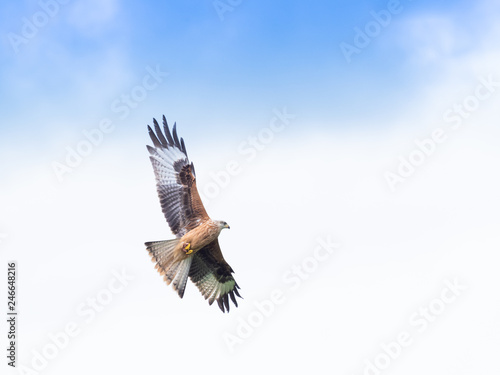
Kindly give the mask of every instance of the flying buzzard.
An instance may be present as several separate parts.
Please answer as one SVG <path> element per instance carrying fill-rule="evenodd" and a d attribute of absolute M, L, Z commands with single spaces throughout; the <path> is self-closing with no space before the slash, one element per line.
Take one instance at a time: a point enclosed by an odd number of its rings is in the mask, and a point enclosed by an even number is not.
<path fill-rule="evenodd" d="M 239 287 L 232 275 L 234 271 L 224 259 L 218 241 L 218 237 L 222 229 L 230 227 L 225 221 L 212 220 L 206 212 L 197 190 L 194 165 L 189 162 L 183 138 L 178 138 L 175 122 L 171 133 L 164 115 L 163 118 L 164 135 L 157 121 L 153 119 L 155 132 L 148 124 L 149 134 L 155 147 L 147 146 L 157 182 L 157 190 L 164 215 L 176 239 L 163 241 L 146 242 L 145 244 L 159 273 L 163 276 L 167 284 L 171 283 L 181 298 L 184 294 L 188 276 L 211 305 L 216 299 L 222 312 L 229 311 L 229 296 L 237 307 L 235 295 L 241 298 L 238 291 Z"/>

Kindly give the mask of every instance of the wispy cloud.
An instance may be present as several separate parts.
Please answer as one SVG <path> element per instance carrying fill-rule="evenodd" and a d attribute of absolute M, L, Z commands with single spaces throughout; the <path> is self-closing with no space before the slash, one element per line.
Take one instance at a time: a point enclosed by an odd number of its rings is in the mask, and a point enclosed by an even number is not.
<path fill-rule="evenodd" d="M 107 29 L 113 28 L 120 24 L 118 19 L 120 9 L 118 0 L 88 0 L 90 1 L 76 2 L 71 8 L 67 20 L 68 24 L 77 29 L 82 34 L 89 37 L 95 37 Z"/>

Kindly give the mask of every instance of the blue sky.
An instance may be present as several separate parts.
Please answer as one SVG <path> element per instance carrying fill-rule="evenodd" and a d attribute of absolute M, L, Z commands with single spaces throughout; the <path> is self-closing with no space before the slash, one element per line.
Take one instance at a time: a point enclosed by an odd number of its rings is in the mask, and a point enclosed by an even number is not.
<path fill-rule="evenodd" d="M 0 262 L 19 262 L 22 315 L 19 362 L 29 367 L 35 350 L 43 351 L 53 334 L 74 320 L 83 331 L 49 363 L 48 374 L 103 372 L 152 373 L 165 366 L 165 358 L 175 357 L 168 370 L 181 371 L 186 362 L 196 371 L 205 373 L 221 368 L 214 358 L 240 373 L 257 374 L 267 362 L 273 372 L 359 374 L 402 330 L 409 330 L 415 343 L 391 364 L 390 371 L 407 374 L 486 373 L 498 368 L 499 317 L 498 283 L 499 165 L 500 5 L 497 0 L 465 1 L 315 1 L 183 0 L 137 2 L 116 0 L 4 1 L 0 15 L 0 181 Z M 163 114 L 177 124 L 197 173 L 198 188 L 211 218 L 226 220 L 232 227 L 219 238 L 224 255 L 234 269 L 245 300 L 227 316 L 208 306 L 191 283 L 182 301 L 160 280 L 144 248 L 144 241 L 172 238 L 156 196 L 154 176 L 145 145 L 151 143 L 145 126 Z M 407 319 L 434 301 L 455 278 L 468 287 L 422 335 Z M 224 340 L 225 333 L 234 333 L 277 288 L 287 298 L 233 353 Z M 109 281 L 122 269 L 134 278 L 88 325 L 75 308 L 107 288 Z M 317 244 L 330 237 L 340 243 L 339 250 L 309 273 L 297 292 L 282 279 L 298 265 L 310 262 Z M 190 348 L 195 335 L 201 348 L 194 362 Z M 341 46 L 349 45 L 358 51 L 347 58 Z M 214 5 L 233 7 L 220 17 Z"/>
<path fill-rule="evenodd" d="M 9 3 L 2 17 L 2 84 L 0 95 L 4 108 L 3 115 L 12 125 L 2 127 L 2 131 L 13 132 L 12 122 L 37 123 L 36 130 L 49 137 L 55 122 L 65 123 L 65 127 L 91 127 L 94 117 L 104 116 L 112 100 L 140 80 L 146 66 L 158 64 L 171 75 L 154 96 L 159 103 L 151 104 L 153 111 L 140 122 L 164 112 L 193 121 L 188 125 L 193 128 L 202 119 L 219 131 L 225 128 L 224 120 L 239 121 L 239 127 L 252 126 L 248 113 L 261 113 L 274 106 L 287 105 L 296 109 L 315 126 L 349 127 L 356 123 L 369 127 L 381 126 L 381 118 L 389 122 L 397 119 L 412 100 L 416 100 L 426 84 L 440 79 L 445 68 L 439 63 L 414 63 L 414 55 L 424 43 L 439 54 L 458 55 L 489 46 L 478 43 L 493 25 L 487 21 L 477 22 L 487 13 L 482 3 L 458 2 L 402 1 L 399 6 L 403 11 L 392 15 L 391 20 L 361 53 L 352 56 L 351 64 L 347 62 L 339 46 L 341 42 L 353 43 L 355 26 L 363 29 L 372 19 L 370 12 L 387 10 L 387 1 L 350 2 L 346 1 L 305 3 L 296 1 L 260 2 L 242 1 L 220 19 L 213 1 L 137 2 L 112 1 L 70 1 L 60 7 L 50 19 L 27 44 L 19 44 L 17 54 L 9 39 L 9 33 L 21 34 L 25 16 L 29 21 L 42 7 L 36 2 Z M 444 50 L 436 41 L 449 26 L 454 37 L 463 39 Z M 414 19 L 422 26 L 417 36 L 410 33 L 406 27 Z M 426 22 L 434 18 L 434 24 L 426 29 Z M 128 122 L 127 129 L 136 125 Z M 492 2 L 487 7 L 495 8 Z"/>

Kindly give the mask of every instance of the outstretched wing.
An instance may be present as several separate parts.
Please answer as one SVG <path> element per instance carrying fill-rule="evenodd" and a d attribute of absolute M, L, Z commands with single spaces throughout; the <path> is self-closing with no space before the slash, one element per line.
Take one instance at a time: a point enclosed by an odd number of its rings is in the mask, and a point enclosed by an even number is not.
<path fill-rule="evenodd" d="M 238 306 L 235 296 L 241 297 L 238 291 L 239 287 L 232 275 L 234 271 L 224 259 L 217 239 L 197 252 L 196 252 L 193 258 L 189 274 L 190 279 L 198 288 L 204 297 L 211 305 L 216 299 L 220 308 L 224 312 L 229 310 L 229 296 L 234 304 Z"/>
<path fill-rule="evenodd" d="M 172 135 L 164 115 L 163 118 L 164 135 L 157 121 L 153 118 L 154 126 L 154 132 L 148 124 L 149 134 L 155 147 L 147 146 L 157 182 L 157 190 L 163 212 L 172 231 L 178 238 L 182 237 L 185 233 L 199 225 L 203 221 L 209 218 L 206 212 L 196 187 L 196 181 L 194 167 L 189 161 L 183 139 L 178 137 L 175 123 L 174 123 Z"/>

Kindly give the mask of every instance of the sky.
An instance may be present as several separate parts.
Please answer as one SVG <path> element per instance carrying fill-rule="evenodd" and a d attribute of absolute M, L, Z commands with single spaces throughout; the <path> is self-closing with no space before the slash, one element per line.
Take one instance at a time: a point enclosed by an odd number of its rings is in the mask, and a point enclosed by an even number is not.
<path fill-rule="evenodd" d="M 287 1 L 270 2 L 237 0 L 201 1 L 39 0 L 2 3 L 0 15 L 0 262 L 0 280 L 7 280 L 8 263 L 15 263 L 17 282 L 16 367 L 12 369 L 4 355 L 0 364 L 9 374 L 168 373 L 175 371 L 218 373 L 222 368 L 237 373 L 274 372 L 360 375 L 495 373 L 500 367 L 495 359 L 500 347 L 498 249 L 499 165 L 500 5 L 495 1 Z M 221 250 L 233 269 L 244 299 L 226 315 L 206 303 L 191 282 L 182 301 L 156 272 L 143 245 L 147 241 L 173 238 L 161 211 L 146 147 L 150 143 L 146 126 L 164 115 L 185 140 L 188 154 L 195 165 L 200 193 L 210 217 L 227 221 L 232 228 L 220 235 Z M 0 325 L 2 348 L 11 346 L 6 312 Z M 7 285 L 1 286 L 2 303 L 7 304 Z"/>

